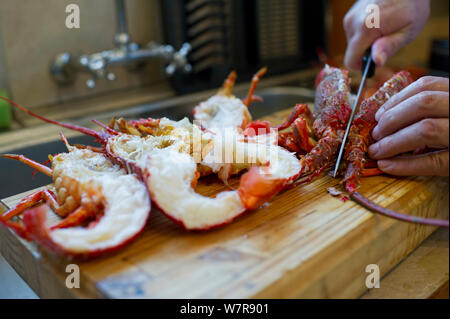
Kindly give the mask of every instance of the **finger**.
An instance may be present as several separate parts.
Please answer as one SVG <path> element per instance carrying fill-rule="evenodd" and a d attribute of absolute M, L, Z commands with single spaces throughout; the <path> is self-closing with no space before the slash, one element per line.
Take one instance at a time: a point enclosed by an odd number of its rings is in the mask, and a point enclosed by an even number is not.
<path fill-rule="evenodd" d="M 436 91 L 449 92 L 449 79 L 440 77 L 429 76 L 425 76 L 414 82 L 389 99 L 387 102 L 382 105 L 375 115 L 375 119 L 379 122 L 383 113 L 392 108 L 403 101 L 423 91 Z"/>
<path fill-rule="evenodd" d="M 448 119 L 425 119 L 421 121 L 400 130 L 395 133 L 380 140 L 369 147 L 369 155 L 374 159 L 383 159 L 414 150 L 425 147 L 432 148 L 447 148 L 449 145 L 449 123 Z"/>
<path fill-rule="evenodd" d="M 352 7 L 347 13 L 344 17 L 342 23 L 345 32 L 347 43 L 354 36 L 356 28 L 355 30 L 354 26 L 355 24 L 354 21 L 355 19 L 354 8 L 357 3 L 355 3 Z"/>
<path fill-rule="evenodd" d="M 362 59 L 364 55 L 366 50 L 369 48 L 373 41 L 377 36 L 377 32 L 367 32 L 361 31 L 360 33 L 356 33 L 350 40 L 347 47 L 345 54 L 344 60 L 344 64 L 349 68 L 355 70 L 361 70 L 362 66 Z M 362 30 L 369 30 L 363 27 Z"/>
<path fill-rule="evenodd" d="M 403 176 L 410 176 L 414 175 L 419 176 L 449 176 L 449 150 L 442 151 L 425 154 L 419 156 L 401 157 L 377 161 L 379 169 L 389 174 Z"/>
<path fill-rule="evenodd" d="M 384 36 L 375 40 L 372 46 L 372 52 L 375 63 L 379 66 L 383 66 L 387 60 L 389 58 L 397 52 L 401 48 L 409 42 L 411 41 L 409 34 L 407 30 L 408 26 L 401 30 L 392 34 Z"/>
<path fill-rule="evenodd" d="M 378 123 L 372 131 L 372 136 L 376 141 L 414 123 L 426 118 L 449 118 L 449 110 L 448 106 L 449 96 L 447 92 L 424 91 L 407 99 L 386 111 L 381 117 Z"/>

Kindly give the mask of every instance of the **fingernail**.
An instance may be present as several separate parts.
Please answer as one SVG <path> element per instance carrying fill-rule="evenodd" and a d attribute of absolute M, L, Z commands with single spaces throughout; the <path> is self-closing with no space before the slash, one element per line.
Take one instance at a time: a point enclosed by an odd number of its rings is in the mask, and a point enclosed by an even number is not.
<path fill-rule="evenodd" d="M 377 61 L 375 61 L 378 66 L 383 66 L 385 63 L 387 59 L 387 56 L 385 52 L 381 52 L 378 56 L 377 54 L 376 60 Z"/>
<path fill-rule="evenodd" d="M 376 140 L 378 141 L 379 139 L 379 130 L 378 126 L 374 126 L 376 127 L 372 130 L 372 137 Z"/>
<path fill-rule="evenodd" d="M 390 161 L 386 160 L 378 160 L 377 163 L 378 168 L 383 171 L 387 170 L 389 167 L 389 165 Z"/>
<path fill-rule="evenodd" d="M 374 159 L 376 158 L 379 148 L 379 147 L 378 143 L 373 143 L 375 144 L 370 145 L 368 149 L 369 156 Z"/>

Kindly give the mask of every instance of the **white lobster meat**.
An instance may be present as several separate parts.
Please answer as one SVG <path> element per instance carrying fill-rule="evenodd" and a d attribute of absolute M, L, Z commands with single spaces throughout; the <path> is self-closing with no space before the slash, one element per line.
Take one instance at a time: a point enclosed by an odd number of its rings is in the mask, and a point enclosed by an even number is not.
<path fill-rule="evenodd" d="M 201 230 L 213 228 L 226 224 L 247 210 L 257 208 L 261 203 L 260 198 L 275 195 L 273 187 L 266 187 L 268 194 L 254 194 L 243 184 L 236 190 L 222 192 L 213 198 L 196 193 L 194 186 L 200 175 L 198 167 L 209 167 L 212 171 L 217 172 L 230 164 L 234 170 L 247 169 L 254 165 L 259 168 L 250 174 L 260 176 L 269 185 L 276 185 L 277 192 L 286 186 L 289 182 L 295 178 L 300 168 L 299 162 L 293 154 L 275 145 L 268 144 L 248 143 L 244 141 L 244 137 L 233 132 L 234 141 L 230 143 L 219 143 L 222 139 L 222 134 L 218 131 L 214 133 L 202 132 L 201 128 L 192 124 L 186 119 L 177 122 L 162 118 L 158 124 L 158 133 L 144 137 L 122 133 L 109 138 L 106 148 L 108 152 L 119 158 L 123 158 L 130 167 L 136 166 L 140 168 L 144 180 L 147 184 L 152 199 L 156 204 L 167 216 L 187 229 L 194 230 Z M 223 159 L 219 154 L 231 154 L 231 158 Z M 247 205 L 249 194 L 252 200 L 252 205 Z M 258 202 L 254 202 L 254 195 L 258 198 Z M 195 149 L 200 153 L 195 155 Z"/>
<path fill-rule="evenodd" d="M 248 109 L 251 103 L 255 101 L 261 101 L 260 97 L 254 95 L 254 92 L 261 77 L 267 72 L 267 68 L 265 67 L 257 72 L 253 77 L 251 85 L 246 99 L 241 100 L 232 95 L 232 91 L 237 75 L 235 71 L 232 71 L 224 82 L 222 87 L 217 94 L 211 97 L 194 108 L 193 113 L 195 121 L 199 121 L 200 126 L 214 132 L 220 131 L 222 129 L 243 129 L 253 120 Z"/>
<path fill-rule="evenodd" d="M 149 216 L 151 208 L 149 196 L 145 185 L 137 179 L 136 175 L 128 174 L 119 166 L 112 163 L 102 153 L 98 153 L 88 149 L 81 149 L 68 145 L 69 153 L 61 153 L 51 158 L 52 169 L 19 155 L 5 155 L 7 157 L 19 160 L 36 168 L 46 174 L 52 176 L 54 183 L 53 187 L 39 191 L 23 199 L 18 205 L 1 216 L 0 221 L 13 229 L 21 236 L 29 240 L 34 240 L 53 251 L 60 254 L 75 257 L 93 257 L 119 248 L 132 240 L 143 230 Z M 23 213 L 22 224 L 11 220 L 15 216 Z M 46 204 L 31 207 L 43 200 Z"/>

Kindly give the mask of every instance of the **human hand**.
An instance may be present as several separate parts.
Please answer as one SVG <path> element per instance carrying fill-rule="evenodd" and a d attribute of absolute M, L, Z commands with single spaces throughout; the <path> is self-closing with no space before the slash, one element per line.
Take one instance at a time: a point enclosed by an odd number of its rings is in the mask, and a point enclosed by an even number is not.
<path fill-rule="evenodd" d="M 379 169 L 389 174 L 406 176 L 411 175 L 432 175 L 449 176 L 449 80 L 446 78 L 427 76 L 417 80 L 387 101 L 378 111 L 374 118 L 379 122 L 372 132 L 372 136 L 377 142 L 369 147 L 369 156 L 377 160 Z M 403 153 L 416 150 L 424 147 L 438 149 L 439 151 L 419 155 L 407 156 L 397 156 Z"/>
<path fill-rule="evenodd" d="M 366 50 L 372 45 L 372 56 L 377 66 L 383 66 L 389 57 L 390 57 L 402 47 L 414 40 L 423 28 L 429 15 L 430 7 L 429 0 L 358 0 L 348 12 L 344 18 L 343 23 L 347 39 L 347 47 L 344 60 L 345 65 L 351 69 L 360 70 L 363 56 Z M 380 28 L 368 28 L 365 23 L 367 17 L 366 8 L 369 4 L 375 4 L 379 6 Z"/>

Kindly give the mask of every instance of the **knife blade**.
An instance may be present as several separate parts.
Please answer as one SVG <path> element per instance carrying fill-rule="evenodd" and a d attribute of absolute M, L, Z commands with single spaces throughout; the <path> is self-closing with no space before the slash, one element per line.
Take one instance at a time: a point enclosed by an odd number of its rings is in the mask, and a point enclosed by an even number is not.
<path fill-rule="evenodd" d="M 363 58 L 363 72 L 361 82 L 357 94 L 356 98 L 353 104 L 351 113 L 346 129 L 342 142 L 336 163 L 333 175 L 334 179 L 336 177 L 339 167 L 340 162 L 345 148 L 345 145 L 351 125 L 352 125 L 353 120 L 360 97 L 363 88 L 367 77 L 368 78 L 373 76 L 375 69 L 375 65 L 372 58 L 371 53 L 371 46 L 369 49 L 367 49 Z"/>

